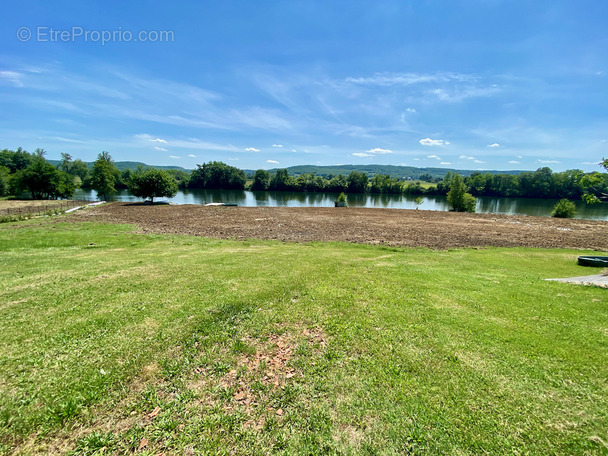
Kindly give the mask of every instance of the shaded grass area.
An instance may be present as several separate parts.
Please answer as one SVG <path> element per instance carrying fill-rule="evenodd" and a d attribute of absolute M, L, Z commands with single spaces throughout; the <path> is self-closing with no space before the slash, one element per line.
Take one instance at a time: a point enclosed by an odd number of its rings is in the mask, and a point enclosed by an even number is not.
<path fill-rule="evenodd" d="M 266 241 L 227 241 L 178 236 L 140 236 L 129 226 L 35 220 L 0 226 L 0 453 L 145 454 L 490 454 L 517 453 L 556 454 L 600 454 L 607 450 L 608 312 L 606 290 L 545 281 L 541 278 L 583 275 L 575 260 L 580 251 L 521 249 L 497 249 L 437 251 L 328 243 L 294 244 Z"/>

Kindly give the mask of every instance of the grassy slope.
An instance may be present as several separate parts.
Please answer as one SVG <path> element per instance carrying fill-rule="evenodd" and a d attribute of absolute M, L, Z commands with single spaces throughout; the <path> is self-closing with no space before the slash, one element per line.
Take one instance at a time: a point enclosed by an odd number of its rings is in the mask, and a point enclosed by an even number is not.
<path fill-rule="evenodd" d="M 397 249 L 343 244 L 294 244 L 208 240 L 183 236 L 140 236 L 131 233 L 132 226 L 54 223 L 43 220 L 0 225 L 0 452 L 58 452 L 76 448 L 76 454 L 131 451 L 147 440 L 140 454 L 196 452 L 257 454 L 286 453 L 398 454 L 407 453 L 511 453 L 564 454 L 606 451 L 608 314 L 606 290 L 539 280 L 588 273 L 573 261 L 580 252 L 560 250 L 503 249 L 438 251 Z M 160 406 L 157 416 L 145 416 Z"/>

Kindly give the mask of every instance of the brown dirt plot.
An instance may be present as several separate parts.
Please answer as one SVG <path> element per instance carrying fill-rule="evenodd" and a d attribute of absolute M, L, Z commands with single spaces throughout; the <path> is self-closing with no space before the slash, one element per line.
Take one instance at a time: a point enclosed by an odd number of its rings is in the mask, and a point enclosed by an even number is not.
<path fill-rule="evenodd" d="M 141 233 L 159 233 L 180 234 L 229 239 L 260 239 L 299 242 L 322 241 L 340 241 L 369 244 L 440 249 L 487 246 L 591 249 L 603 251 L 608 250 L 608 222 L 601 221 L 493 214 L 476 214 L 415 210 L 359 208 L 334 208 L 242 207 L 208 207 L 193 205 L 141 205 L 129 203 L 112 203 L 71 214 L 68 220 L 137 224 Z"/>

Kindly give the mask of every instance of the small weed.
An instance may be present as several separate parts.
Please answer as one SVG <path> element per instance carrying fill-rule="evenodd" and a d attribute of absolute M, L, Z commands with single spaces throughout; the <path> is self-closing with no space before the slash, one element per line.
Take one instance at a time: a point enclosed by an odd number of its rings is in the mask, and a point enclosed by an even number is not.
<path fill-rule="evenodd" d="M 113 432 L 104 433 L 99 431 L 95 431 L 90 434 L 77 440 L 75 449 L 70 453 L 75 456 L 86 456 L 106 453 L 107 454 L 111 453 L 114 445 L 117 439 Z"/>

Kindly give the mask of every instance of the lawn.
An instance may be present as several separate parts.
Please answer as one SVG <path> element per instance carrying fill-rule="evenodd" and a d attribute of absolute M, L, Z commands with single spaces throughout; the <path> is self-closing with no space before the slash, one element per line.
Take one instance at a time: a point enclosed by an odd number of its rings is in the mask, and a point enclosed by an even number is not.
<path fill-rule="evenodd" d="M 0 224 L 0 454 L 320 454 L 605 454 L 608 449 L 608 290 L 546 281 L 542 278 L 586 275 L 589 270 L 576 265 L 576 255 L 590 252 L 514 248 L 464 249 L 440 251 L 333 243 L 294 244 L 271 241 L 230 241 L 181 236 L 134 234 L 134 226 L 67 222 L 67 216 Z"/>

